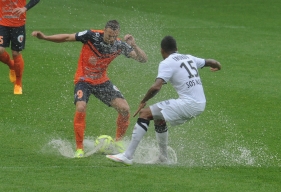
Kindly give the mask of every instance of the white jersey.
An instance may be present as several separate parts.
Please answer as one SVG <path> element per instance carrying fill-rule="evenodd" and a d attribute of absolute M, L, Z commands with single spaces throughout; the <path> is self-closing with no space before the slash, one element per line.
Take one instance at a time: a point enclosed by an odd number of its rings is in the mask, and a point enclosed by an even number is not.
<path fill-rule="evenodd" d="M 180 100 L 181 99 L 186 100 L 197 103 L 205 103 L 206 101 L 204 92 L 201 80 L 199 75 L 198 68 L 204 67 L 205 63 L 205 59 L 195 57 L 191 55 L 187 55 L 176 53 L 172 53 L 169 57 L 162 61 L 159 65 L 157 78 L 163 79 L 166 83 L 170 82 L 178 94 Z"/>

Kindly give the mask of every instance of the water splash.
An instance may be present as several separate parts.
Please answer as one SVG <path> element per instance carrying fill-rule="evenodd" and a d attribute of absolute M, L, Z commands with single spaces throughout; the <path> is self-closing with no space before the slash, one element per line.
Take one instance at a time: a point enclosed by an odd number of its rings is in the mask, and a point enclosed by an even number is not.
<path fill-rule="evenodd" d="M 156 161 L 160 154 L 159 153 L 158 147 L 156 142 L 157 141 L 149 138 L 144 138 L 138 147 L 135 154 L 134 158 L 134 162 L 142 164 L 152 164 L 157 163 Z M 69 158 L 74 158 L 75 148 L 74 144 L 66 140 L 60 139 L 61 138 L 57 139 L 51 139 L 43 149 L 42 151 L 45 153 L 58 154 L 64 157 Z M 85 157 L 88 157 L 95 154 L 95 153 L 99 153 L 99 146 L 95 146 L 94 144 L 95 142 L 95 138 L 86 138 L 88 139 L 84 139 L 84 145 Z M 168 150 L 169 164 L 176 164 L 177 162 L 177 156 L 175 150 L 168 146 Z M 124 146 L 126 149 L 129 143 L 129 138 L 125 137 L 123 141 Z"/>
<path fill-rule="evenodd" d="M 148 138 L 144 138 L 140 143 L 134 155 L 134 162 L 142 164 L 156 164 L 158 163 L 158 159 L 160 155 L 158 145 L 156 141 L 157 140 L 150 137 L 146 137 Z M 167 164 L 177 164 L 177 160 L 178 161 L 176 152 L 172 147 L 168 146 L 168 160 Z"/>
<path fill-rule="evenodd" d="M 254 147 L 243 140 L 243 138 L 236 140 L 227 139 L 219 145 L 212 146 L 210 141 L 202 139 L 200 140 L 191 133 L 190 138 L 179 137 L 177 140 L 171 140 L 168 149 L 169 164 L 190 167 L 202 167 L 225 166 L 250 166 L 254 167 L 269 166 L 280 166 L 280 159 L 277 158 L 277 155 L 272 154 L 262 142 L 259 142 L 259 147 Z M 134 162 L 141 164 L 154 164 L 159 156 L 159 151 L 156 139 L 150 136 L 145 136 L 140 143 L 134 155 Z M 44 153 L 58 154 L 61 156 L 68 158 L 74 158 L 75 146 L 73 142 L 72 143 L 66 140 L 60 139 L 52 139 L 44 148 Z M 84 139 L 84 146 L 85 156 L 88 157 L 93 155 L 99 152 L 98 146 L 94 146 L 95 138 L 93 137 Z M 130 141 L 130 137 L 124 137 L 124 144 L 125 150 L 128 146 Z"/>
<path fill-rule="evenodd" d="M 54 139 L 50 141 L 47 145 L 48 146 L 43 148 L 45 149 L 42 151 L 46 151 L 46 148 L 49 147 L 51 152 L 53 148 L 55 153 L 56 152 L 58 151 L 61 155 L 65 157 L 72 158 L 74 157 L 74 151 L 73 151 L 71 143 L 65 140 L 58 139 Z"/>
<path fill-rule="evenodd" d="M 44 150 L 45 152 L 47 147 L 51 153 L 57 153 L 57 152 L 61 155 L 67 158 L 74 158 L 74 152 L 75 154 L 74 146 L 75 145 L 66 140 L 58 139 L 52 139 L 47 145 L 47 146 L 43 147 L 46 149 Z M 93 155 L 93 154 L 98 152 L 98 147 L 95 147 L 94 144 L 95 139 L 85 139 L 84 141 L 84 145 L 85 157 L 87 157 Z"/>

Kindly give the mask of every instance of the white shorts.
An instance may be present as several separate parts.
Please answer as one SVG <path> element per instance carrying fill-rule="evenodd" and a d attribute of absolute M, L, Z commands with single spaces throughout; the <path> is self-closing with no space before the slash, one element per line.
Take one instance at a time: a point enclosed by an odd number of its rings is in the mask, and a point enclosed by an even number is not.
<path fill-rule="evenodd" d="M 171 100 L 166 100 L 155 104 L 150 106 L 150 109 L 152 113 L 154 119 L 163 119 L 167 122 L 169 122 L 171 126 L 182 124 L 201 114 L 204 111 L 206 103 L 197 103 L 193 101 L 181 99 L 169 99 Z"/>

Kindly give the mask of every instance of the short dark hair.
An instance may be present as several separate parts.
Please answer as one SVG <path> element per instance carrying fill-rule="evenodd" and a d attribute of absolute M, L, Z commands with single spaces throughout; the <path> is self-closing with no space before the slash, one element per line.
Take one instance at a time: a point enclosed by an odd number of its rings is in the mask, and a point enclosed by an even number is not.
<path fill-rule="evenodd" d="M 109 28 L 115 31 L 116 30 L 120 29 L 120 26 L 117 20 L 111 20 L 107 22 L 105 26 L 105 30 L 107 28 Z"/>
<path fill-rule="evenodd" d="M 166 36 L 162 39 L 161 44 L 161 46 L 162 50 L 166 52 L 167 53 L 173 52 L 177 51 L 177 47 L 176 40 L 171 36 Z"/>

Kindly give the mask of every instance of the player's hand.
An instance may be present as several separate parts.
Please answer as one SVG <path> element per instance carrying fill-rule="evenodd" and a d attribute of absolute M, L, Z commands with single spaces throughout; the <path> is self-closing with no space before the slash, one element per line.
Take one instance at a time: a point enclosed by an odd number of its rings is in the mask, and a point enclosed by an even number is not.
<path fill-rule="evenodd" d="M 27 8 L 25 7 L 21 7 L 23 8 L 17 8 L 13 9 L 12 13 L 19 16 L 24 13 L 26 12 Z"/>
<path fill-rule="evenodd" d="M 219 70 L 221 69 L 216 68 L 212 68 L 211 66 L 210 70 L 214 72 Z"/>
<path fill-rule="evenodd" d="M 214 72 L 220 70 L 221 69 L 221 65 L 218 61 L 216 64 L 218 66 L 214 67 L 210 67 L 210 70 Z"/>
<path fill-rule="evenodd" d="M 138 110 L 134 113 L 133 117 L 134 117 L 139 113 L 141 109 L 145 107 L 146 103 L 140 103 Z"/>
<path fill-rule="evenodd" d="M 31 35 L 38 38 L 39 39 L 44 39 L 45 37 L 45 35 L 40 31 L 33 31 Z"/>
<path fill-rule="evenodd" d="M 135 40 L 133 36 L 129 34 L 128 34 L 124 36 L 124 41 L 125 39 L 126 43 L 133 47 L 136 46 Z"/>

